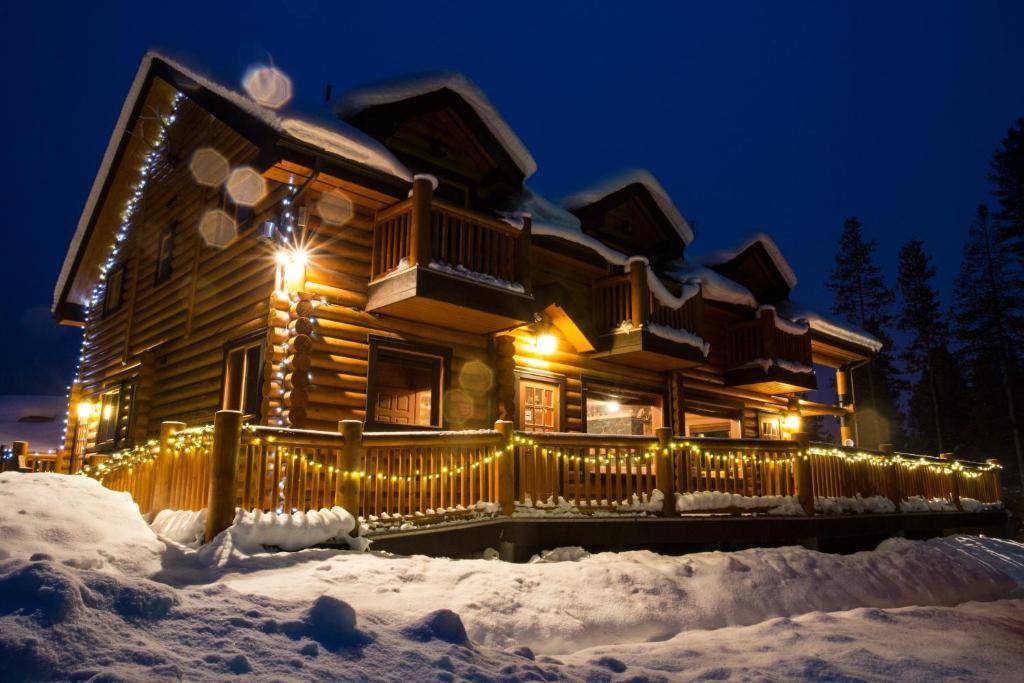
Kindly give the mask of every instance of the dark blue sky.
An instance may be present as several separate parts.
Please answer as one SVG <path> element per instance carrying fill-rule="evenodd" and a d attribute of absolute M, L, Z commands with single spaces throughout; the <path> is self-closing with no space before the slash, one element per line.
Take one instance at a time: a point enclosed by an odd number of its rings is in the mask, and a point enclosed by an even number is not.
<path fill-rule="evenodd" d="M 531 185 L 555 199 L 621 166 L 646 166 L 656 174 L 697 229 L 694 253 L 727 246 L 760 229 L 774 235 L 802 281 L 793 297 L 827 309 L 824 285 L 844 216 L 859 215 L 868 235 L 880 241 L 883 262 L 892 274 L 897 248 L 908 239 L 921 236 L 934 255 L 948 295 L 973 207 L 987 199 L 988 156 L 1016 117 L 1024 114 L 1024 2 L 820 3 L 608 3 L 519 2 L 515 3 L 248 2 L 231 9 L 224 3 L 80 3 L 62 8 L 46 2 L 5 2 L 2 76 L 5 180 L 2 185 L 8 285 L 0 307 L 7 329 L 0 346 L 8 360 L 0 379 L 0 393 L 60 391 L 71 375 L 79 333 L 53 327 L 48 314 L 54 281 L 128 86 L 146 48 L 157 47 L 239 80 L 247 64 L 271 59 L 292 76 L 299 95 L 314 100 L 330 82 L 336 94 L 354 85 L 407 72 L 447 68 L 467 72 L 497 105 L 539 162 Z"/>

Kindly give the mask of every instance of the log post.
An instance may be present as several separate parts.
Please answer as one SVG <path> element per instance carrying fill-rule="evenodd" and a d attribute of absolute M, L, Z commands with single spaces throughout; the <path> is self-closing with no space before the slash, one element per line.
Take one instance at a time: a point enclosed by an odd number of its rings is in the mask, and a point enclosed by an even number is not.
<path fill-rule="evenodd" d="M 758 311 L 758 315 L 761 321 L 761 333 L 762 357 L 766 359 L 773 359 L 778 357 L 777 338 L 777 331 L 775 327 L 775 311 L 770 308 L 765 308 Z"/>
<path fill-rule="evenodd" d="M 361 475 L 361 469 L 365 453 L 365 448 L 363 442 L 363 421 L 349 419 L 338 422 L 338 430 L 344 437 L 341 462 L 339 463 L 342 473 L 342 477 L 340 489 L 340 505 L 350 513 L 356 521 L 356 527 L 350 535 L 357 536 L 359 532 L 358 520 L 360 512 L 359 500 Z"/>
<path fill-rule="evenodd" d="M 810 443 L 810 435 L 804 431 L 793 434 L 793 440 L 798 444 L 794 470 L 797 499 L 806 514 L 810 516 L 814 515 L 814 495 L 812 471 L 810 457 L 808 450 Z"/>
<path fill-rule="evenodd" d="M 234 522 L 235 513 L 236 473 L 241 440 L 242 412 L 235 410 L 219 410 L 215 415 L 210 468 L 210 481 L 205 536 L 206 542 L 212 541 L 218 534 L 226 529 Z"/>
<path fill-rule="evenodd" d="M 185 423 L 174 421 L 165 421 L 161 423 L 159 441 L 158 452 L 153 475 L 153 490 L 151 511 L 155 514 L 164 509 L 173 509 L 171 486 L 174 467 L 174 455 L 172 445 L 173 436 L 177 432 L 185 429 Z"/>
<path fill-rule="evenodd" d="M 901 512 L 901 507 L 902 493 L 900 489 L 900 479 L 898 470 L 899 466 L 895 461 L 894 448 L 893 444 L 881 444 L 879 449 L 885 453 L 888 461 L 886 471 L 887 481 L 889 493 L 889 499 L 894 505 L 896 512 Z"/>
<path fill-rule="evenodd" d="M 656 480 L 658 488 L 664 496 L 662 515 L 666 517 L 675 516 L 675 490 L 674 461 L 671 449 L 672 429 L 667 427 L 659 427 L 655 431 L 658 442 L 658 448 L 656 456 Z"/>
<path fill-rule="evenodd" d="M 647 264 L 645 260 L 638 258 L 629 262 L 630 275 L 631 321 L 633 328 L 640 328 L 647 322 L 649 315 L 649 304 L 650 298 L 647 277 Z"/>
<path fill-rule="evenodd" d="M 497 458 L 496 462 L 498 493 L 498 503 L 501 507 L 503 515 L 509 516 L 513 515 L 515 498 L 514 485 L 515 450 L 513 444 L 513 422 L 506 420 L 497 420 L 495 424 L 495 430 L 501 434 L 502 438 L 498 446 Z"/>
<path fill-rule="evenodd" d="M 28 441 L 12 441 L 12 457 L 10 462 L 6 463 L 3 469 L 10 471 L 17 471 L 24 467 L 29 467 L 26 459 L 28 452 Z"/>
<path fill-rule="evenodd" d="M 531 251 L 532 229 L 532 218 L 528 215 L 523 217 L 523 225 L 516 243 L 517 278 L 519 282 L 523 287 L 526 295 L 532 294 L 532 272 Z"/>
<path fill-rule="evenodd" d="M 960 477 L 959 473 L 956 469 L 951 467 L 950 482 L 950 491 L 951 501 L 958 511 L 963 511 L 960 499 Z M 940 453 L 938 458 L 953 465 L 953 453 Z"/>
<path fill-rule="evenodd" d="M 992 488 L 992 502 L 1001 502 L 1001 492 L 1000 471 L 999 467 L 1000 463 L 998 459 L 991 458 L 986 460 L 986 464 L 993 466 L 993 468 L 987 473 L 991 475 L 989 478 L 989 484 Z"/>
<path fill-rule="evenodd" d="M 408 258 L 410 267 L 420 265 L 425 266 L 429 264 L 431 253 L 431 208 L 433 189 L 433 181 L 431 177 L 423 175 L 416 175 L 413 182 L 411 213 L 409 231 L 409 251 Z"/>

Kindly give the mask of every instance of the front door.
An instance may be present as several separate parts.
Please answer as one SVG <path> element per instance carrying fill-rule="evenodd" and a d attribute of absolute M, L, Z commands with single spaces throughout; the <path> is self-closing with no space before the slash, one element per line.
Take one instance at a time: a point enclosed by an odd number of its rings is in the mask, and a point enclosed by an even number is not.
<path fill-rule="evenodd" d="M 519 383 L 519 428 L 525 431 L 554 432 L 561 430 L 560 417 L 560 388 L 558 384 L 540 381 L 522 379 Z"/>

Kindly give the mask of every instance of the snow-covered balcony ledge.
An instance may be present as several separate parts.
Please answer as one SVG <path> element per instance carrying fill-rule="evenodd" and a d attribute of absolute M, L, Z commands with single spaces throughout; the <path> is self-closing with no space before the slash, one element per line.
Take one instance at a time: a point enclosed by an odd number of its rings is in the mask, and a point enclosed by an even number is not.
<path fill-rule="evenodd" d="M 377 213 L 374 226 L 371 259 L 371 275 L 366 309 L 476 333 L 486 333 L 509 328 L 532 319 L 532 287 L 529 258 L 531 225 L 529 217 L 525 217 L 521 228 L 497 218 L 434 198 L 435 179 L 417 175 L 409 198 Z"/>
<path fill-rule="evenodd" d="M 700 285 L 696 282 L 683 283 L 679 294 L 670 291 L 642 257 L 633 257 L 628 262 L 629 273 L 606 278 L 596 283 L 594 293 L 596 325 L 603 335 L 599 341 L 598 354 L 608 360 L 633 366 L 657 370 L 679 369 L 705 363 L 710 349 L 703 335 L 703 302 Z"/>

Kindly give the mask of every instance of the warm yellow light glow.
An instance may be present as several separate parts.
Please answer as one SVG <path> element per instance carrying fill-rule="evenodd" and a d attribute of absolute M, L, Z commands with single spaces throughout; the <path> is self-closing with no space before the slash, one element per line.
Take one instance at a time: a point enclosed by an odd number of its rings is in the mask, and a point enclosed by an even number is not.
<path fill-rule="evenodd" d="M 92 404 L 88 401 L 81 401 L 77 406 L 76 413 L 79 420 L 88 420 L 92 414 L 93 408 Z"/>
<path fill-rule="evenodd" d="M 108 404 L 102 407 L 102 417 L 104 421 L 108 420 L 112 417 L 113 413 L 113 405 Z"/>
<path fill-rule="evenodd" d="M 535 352 L 541 355 L 548 355 L 556 351 L 558 346 L 558 342 L 556 337 L 550 334 L 542 334 L 537 336 L 534 342 L 534 348 Z"/>
<path fill-rule="evenodd" d="M 619 403 L 614 401 L 610 401 L 606 404 L 607 412 L 613 413 L 617 413 L 621 407 Z"/>
<path fill-rule="evenodd" d="M 784 426 L 785 430 L 791 433 L 796 433 L 800 431 L 802 424 L 801 418 L 799 414 L 792 413 L 785 415 L 784 422 Z"/>
<path fill-rule="evenodd" d="M 296 292 L 302 290 L 305 285 L 305 270 L 309 260 L 308 254 L 304 249 L 298 248 L 280 249 L 276 254 L 276 259 L 278 266 L 278 289 L 290 292 Z"/>

